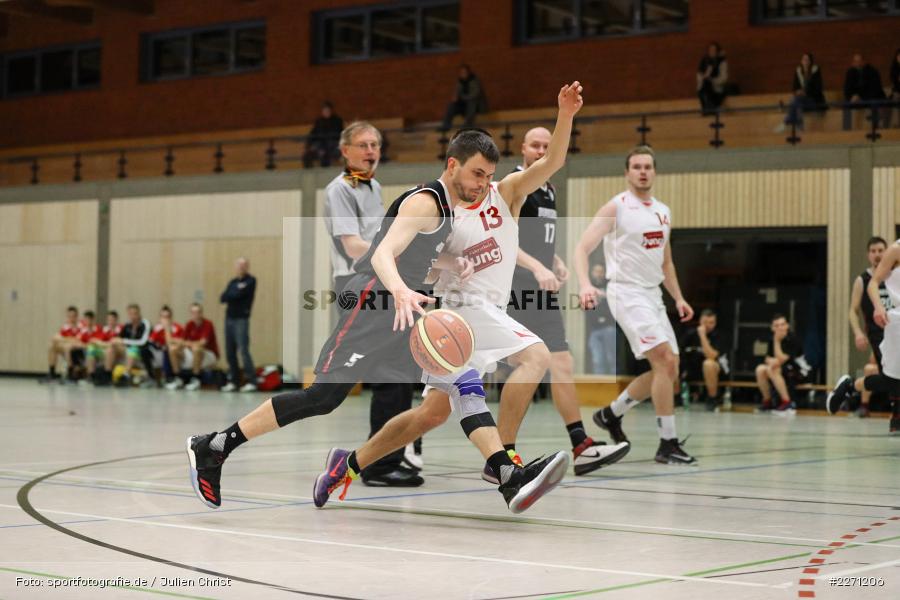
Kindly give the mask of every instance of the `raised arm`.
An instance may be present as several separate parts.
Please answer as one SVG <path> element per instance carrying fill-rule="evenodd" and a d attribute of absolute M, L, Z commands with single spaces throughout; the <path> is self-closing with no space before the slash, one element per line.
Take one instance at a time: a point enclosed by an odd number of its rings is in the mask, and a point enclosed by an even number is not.
<path fill-rule="evenodd" d="M 407 325 L 412 326 L 414 322 L 413 311 L 424 314 L 423 303 L 434 303 L 436 299 L 413 291 L 405 284 L 396 267 L 396 259 L 409 245 L 418 233 L 435 230 L 440 217 L 432 195 L 426 192 L 420 192 L 406 199 L 401 206 L 397 216 L 390 225 L 388 231 L 372 255 L 372 265 L 383 286 L 393 295 L 395 304 L 394 330 L 404 331 Z"/>
<path fill-rule="evenodd" d="M 596 305 L 596 300 L 599 296 L 599 290 L 590 282 L 588 263 L 589 255 L 594 252 L 606 235 L 612 231 L 615 225 L 616 213 L 617 208 L 615 202 L 611 200 L 600 208 L 583 234 L 574 251 L 573 263 L 580 290 L 579 296 L 583 308 L 590 309 Z"/>
<path fill-rule="evenodd" d="M 570 85 L 562 86 L 558 96 L 559 109 L 556 124 L 546 154 L 525 170 L 512 173 L 503 178 L 498 185 L 500 193 L 509 204 L 512 212 L 517 218 L 519 208 L 526 197 L 544 184 L 565 164 L 572 128 L 573 118 L 583 105 L 583 100 L 581 95 L 582 87 L 577 80 Z"/>

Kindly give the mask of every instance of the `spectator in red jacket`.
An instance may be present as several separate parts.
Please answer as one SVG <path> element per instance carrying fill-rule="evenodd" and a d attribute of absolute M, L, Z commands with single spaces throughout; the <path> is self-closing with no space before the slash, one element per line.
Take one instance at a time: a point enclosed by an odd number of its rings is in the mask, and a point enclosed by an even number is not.
<path fill-rule="evenodd" d="M 201 386 L 200 377 L 201 371 L 211 369 L 217 365 L 219 350 L 213 323 L 204 317 L 202 306 L 196 302 L 190 306 L 191 318 L 185 325 L 183 340 L 170 353 L 170 359 L 175 369 L 184 368 L 190 368 L 192 373 L 190 381 L 185 385 L 180 377 L 175 377 L 173 381 L 166 385 L 167 389 L 176 390 L 183 387 L 188 390 L 196 390 Z"/>
<path fill-rule="evenodd" d="M 56 364 L 60 358 L 65 358 L 68 367 L 72 368 L 72 357 L 71 352 L 77 345 L 80 326 L 78 318 L 79 312 L 75 306 L 68 306 L 66 313 L 66 320 L 55 335 L 51 339 L 48 351 L 48 375 L 40 380 L 41 383 L 52 383 L 60 379 L 56 372 Z"/>

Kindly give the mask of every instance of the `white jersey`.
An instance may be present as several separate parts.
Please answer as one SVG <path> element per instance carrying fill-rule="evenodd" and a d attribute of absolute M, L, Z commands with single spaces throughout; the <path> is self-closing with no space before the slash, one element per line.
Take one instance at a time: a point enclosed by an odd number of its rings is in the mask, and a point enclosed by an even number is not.
<path fill-rule="evenodd" d="M 886 280 L 885 285 L 891 300 L 891 307 L 900 308 L 900 266 L 895 266 Z M 898 239 L 896 243 L 900 244 L 900 239 Z"/>
<path fill-rule="evenodd" d="M 492 183 L 487 196 L 479 203 L 469 207 L 457 206 L 454 211 L 452 232 L 445 243 L 443 251 L 453 255 L 468 257 L 474 264 L 474 273 L 464 284 L 460 284 L 457 274 L 443 270 L 434 287 L 434 294 L 442 297 L 449 306 L 456 304 L 490 304 L 505 309 L 508 303 L 518 252 L 518 224 L 498 190 L 496 183 Z"/>
<path fill-rule="evenodd" d="M 671 217 L 669 207 L 654 198 L 647 204 L 628 190 L 611 199 L 616 205 L 616 219 L 614 228 L 605 236 L 603 244 L 606 266 L 607 278 L 612 281 L 640 286 L 647 288 L 660 286 L 664 278 L 662 267 L 665 247 L 669 241 L 671 228 Z"/>

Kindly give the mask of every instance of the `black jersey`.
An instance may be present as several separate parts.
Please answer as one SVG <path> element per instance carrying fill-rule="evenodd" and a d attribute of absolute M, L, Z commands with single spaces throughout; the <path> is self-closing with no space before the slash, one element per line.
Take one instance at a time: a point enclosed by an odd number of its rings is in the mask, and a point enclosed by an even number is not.
<path fill-rule="evenodd" d="M 520 210 L 519 227 L 519 247 L 524 251 L 536 259 L 547 268 L 552 270 L 555 251 L 556 224 L 557 218 L 555 189 L 548 181 L 545 185 L 527 196 Z M 536 287 L 536 281 L 531 271 L 518 265 L 515 270 L 513 286 L 518 289 L 530 289 Z M 522 167 L 518 166 L 515 171 L 522 171 Z"/>
<path fill-rule="evenodd" d="M 438 179 L 429 183 L 418 186 L 405 192 L 392 203 L 385 215 L 380 228 L 376 234 L 368 251 L 359 259 L 354 268 L 357 273 L 376 275 L 371 260 L 373 253 L 385 236 L 392 222 L 398 215 L 401 204 L 406 198 L 420 192 L 428 192 L 433 195 L 441 216 L 441 221 L 437 228 L 429 232 L 419 232 L 402 253 L 396 257 L 397 270 L 406 285 L 412 289 L 420 288 L 430 269 L 433 261 L 437 258 L 452 228 L 452 211 L 443 185 Z"/>
<path fill-rule="evenodd" d="M 868 286 L 872 276 L 867 269 L 860 276 L 862 280 L 863 288 L 862 296 L 860 305 L 864 318 L 866 331 L 868 335 L 883 335 L 883 329 L 876 324 L 874 320 L 874 307 L 868 294 Z M 882 303 L 886 310 L 891 310 L 892 304 L 885 282 L 882 281 L 879 287 L 879 292 Z"/>

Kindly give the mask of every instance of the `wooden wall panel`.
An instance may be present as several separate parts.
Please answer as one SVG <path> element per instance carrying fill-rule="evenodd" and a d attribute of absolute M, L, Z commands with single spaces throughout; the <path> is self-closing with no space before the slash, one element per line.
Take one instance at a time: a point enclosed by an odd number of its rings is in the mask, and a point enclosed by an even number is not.
<path fill-rule="evenodd" d="M 900 182 L 900 167 L 878 167 L 873 170 L 873 234 L 878 235 L 889 241 L 896 239 L 896 225 L 900 223 L 900 191 L 897 187 L 897 183 Z"/>
<path fill-rule="evenodd" d="M 0 205 L 0 326 L 4 339 L 0 347 L 0 371 L 44 371 L 47 367 L 46 357 L 49 340 L 64 320 L 66 307 L 71 304 L 82 310 L 94 308 L 96 284 L 98 203 L 93 201 Z"/>
<path fill-rule="evenodd" d="M 258 285 L 251 320 L 251 351 L 256 364 L 282 362 L 282 245 L 283 217 L 300 217 L 301 195 L 299 191 L 205 194 L 117 199 L 112 202 L 110 256 L 110 306 L 122 312 L 129 302 L 139 302 L 145 317 L 155 323 L 161 304 L 171 305 L 177 321 L 182 322 L 187 318 L 189 303 L 202 302 L 206 314 L 215 324 L 223 355 L 220 363 L 224 367 L 224 305 L 219 303 L 219 296 L 233 273 L 234 260 L 241 255 L 247 257 Z"/>

